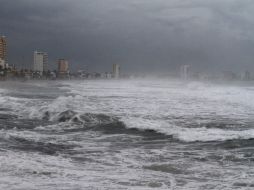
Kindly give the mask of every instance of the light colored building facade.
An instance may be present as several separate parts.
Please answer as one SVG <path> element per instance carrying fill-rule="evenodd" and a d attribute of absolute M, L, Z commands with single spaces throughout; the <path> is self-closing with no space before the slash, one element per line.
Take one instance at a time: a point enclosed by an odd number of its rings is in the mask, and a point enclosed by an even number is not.
<path fill-rule="evenodd" d="M 118 79 L 120 76 L 120 65 L 116 64 L 113 64 L 113 71 L 112 75 L 113 73 L 113 78 L 114 78 Z"/>
<path fill-rule="evenodd" d="M 47 71 L 48 59 L 48 54 L 44 52 L 40 52 L 36 51 L 34 53 L 34 65 L 33 70 L 37 72 L 40 72 L 41 76 L 44 70 L 45 72 Z"/>
<path fill-rule="evenodd" d="M 5 67 L 5 61 L 0 58 L 0 69 L 4 69 Z"/>
<path fill-rule="evenodd" d="M 181 79 L 187 80 L 190 76 L 190 66 L 188 65 L 182 65 L 180 69 L 180 75 Z"/>
<path fill-rule="evenodd" d="M 6 65 L 7 61 L 7 43 L 6 38 L 5 36 L 1 36 L 0 39 L 0 65 L 2 69 L 4 69 Z"/>
<path fill-rule="evenodd" d="M 69 64 L 67 60 L 63 59 L 58 59 L 58 63 L 57 61 L 58 67 L 58 73 L 61 74 L 67 74 L 69 71 Z"/>

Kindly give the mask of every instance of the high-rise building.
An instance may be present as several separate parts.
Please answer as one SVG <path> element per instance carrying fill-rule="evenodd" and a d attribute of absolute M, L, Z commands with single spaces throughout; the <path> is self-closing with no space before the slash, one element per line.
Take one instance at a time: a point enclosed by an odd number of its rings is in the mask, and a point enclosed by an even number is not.
<path fill-rule="evenodd" d="M 5 61 L 0 58 L 0 69 L 4 69 L 5 67 Z"/>
<path fill-rule="evenodd" d="M 190 66 L 188 65 L 182 65 L 180 69 L 180 74 L 181 78 L 185 80 L 189 78 L 190 76 Z"/>
<path fill-rule="evenodd" d="M 249 71 L 244 71 L 246 72 L 242 72 L 240 76 L 241 80 L 250 80 L 251 79 L 251 75 Z"/>
<path fill-rule="evenodd" d="M 69 65 L 67 60 L 63 59 L 59 59 L 58 62 L 58 73 L 61 74 L 67 74 L 68 72 L 69 66 L 67 65 Z"/>
<path fill-rule="evenodd" d="M 42 71 L 47 71 L 48 59 L 48 54 L 44 52 L 40 52 L 36 51 L 34 53 L 34 65 L 33 70 L 39 72 L 40 72 L 41 75 L 44 72 Z"/>
<path fill-rule="evenodd" d="M 120 76 L 120 65 L 116 64 L 113 64 L 113 78 L 114 78 L 118 79 Z"/>
<path fill-rule="evenodd" d="M 1 36 L 0 39 L 0 58 L 5 61 L 6 61 L 7 55 L 7 46 L 6 37 L 5 36 Z"/>
<path fill-rule="evenodd" d="M 5 36 L 1 36 L 0 39 L 0 65 L 2 69 L 6 67 L 5 66 L 7 62 L 7 45 L 6 38 Z"/>

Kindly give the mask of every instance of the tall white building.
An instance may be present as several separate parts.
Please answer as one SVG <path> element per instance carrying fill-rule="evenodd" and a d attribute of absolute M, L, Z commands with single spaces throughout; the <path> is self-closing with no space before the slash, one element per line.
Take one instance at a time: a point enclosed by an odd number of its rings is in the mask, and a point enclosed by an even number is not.
<path fill-rule="evenodd" d="M 0 69 L 4 69 L 6 65 L 5 66 L 5 62 L 1 57 L 0 60 Z"/>
<path fill-rule="evenodd" d="M 189 78 L 190 74 L 190 66 L 188 65 L 182 65 L 180 69 L 180 74 L 181 78 L 185 80 Z"/>
<path fill-rule="evenodd" d="M 116 64 L 113 64 L 113 73 L 112 73 L 114 78 L 118 79 L 120 76 L 120 65 Z"/>
<path fill-rule="evenodd" d="M 34 65 L 33 70 L 39 72 L 40 72 L 41 75 L 44 72 L 42 71 L 47 71 L 48 59 L 48 54 L 44 52 L 40 52 L 36 51 L 34 53 Z"/>

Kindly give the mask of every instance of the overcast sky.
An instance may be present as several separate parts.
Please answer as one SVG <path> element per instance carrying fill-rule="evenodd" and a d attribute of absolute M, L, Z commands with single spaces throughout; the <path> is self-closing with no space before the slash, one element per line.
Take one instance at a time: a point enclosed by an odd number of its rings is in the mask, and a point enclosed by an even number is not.
<path fill-rule="evenodd" d="M 67 58 L 74 69 L 87 67 L 90 71 L 110 71 L 112 63 L 118 63 L 126 71 L 169 71 L 179 67 L 179 65 L 186 64 L 192 65 L 193 69 L 210 70 L 254 70 L 254 0 L 248 0 L 0 0 L 0 35 L 8 36 L 8 49 L 9 63 L 22 64 L 23 56 L 27 66 L 32 63 L 34 50 L 46 51 L 49 55 L 50 65 L 54 67 L 57 58 Z"/>

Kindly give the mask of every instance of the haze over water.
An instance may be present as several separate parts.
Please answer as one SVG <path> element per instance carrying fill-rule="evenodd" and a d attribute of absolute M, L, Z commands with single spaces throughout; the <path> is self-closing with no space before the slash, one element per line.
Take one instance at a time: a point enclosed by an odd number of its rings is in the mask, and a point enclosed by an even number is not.
<path fill-rule="evenodd" d="M 254 155 L 254 131 L 253 127 L 254 115 L 253 87 L 249 84 L 243 85 L 220 85 L 197 82 L 184 83 L 179 81 L 159 80 L 99 81 L 92 81 L 27 82 L 23 83 L 6 82 L 2 84 L 0 91 L 0 189 L 22 189 L 26 190 L 39 189 L 43 190 L 68 189 L 198 189 L 254 189 L 254 169 L 253 165 Z"/>

